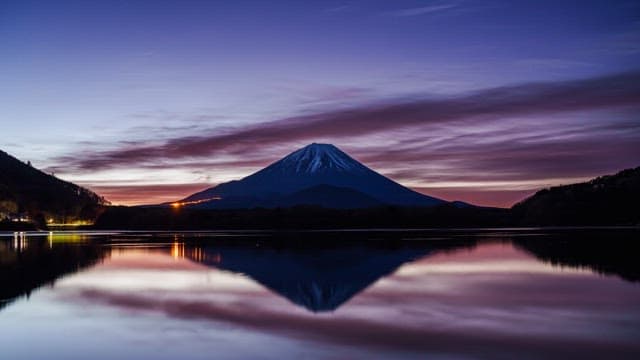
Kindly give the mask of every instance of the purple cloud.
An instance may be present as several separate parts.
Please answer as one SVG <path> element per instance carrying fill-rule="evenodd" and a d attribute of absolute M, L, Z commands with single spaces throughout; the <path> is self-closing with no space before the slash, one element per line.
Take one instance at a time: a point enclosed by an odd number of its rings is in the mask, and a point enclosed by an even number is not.
<path fill-rule="evenodd" d="M 177 137 L 158 145 L 148 145 L 139 144 L 118 149 L 97 152 L 76 160 L 71 164 L 83 169 L 100 169 L 135 164 L 163 159 L 177 159 L 229 153 L 248 155 L 260 147 L 327 137 L 342 139 L 402 129 L 432 125 L 479 126 L 492 120 L 513 117 L 538 116 L 560 113 L 640 106 L 640 70 L 626 73 L 588 79 L 527 84 L 487 89 L 463 95 L 444 98 L 412 100 L 408 99 L 378 103 L 342 110 L 296 116 L 234 129 L 211 130 L 210 134 Z M 554 126 L 553 119 L 549 118 L 549 126 Z"/>

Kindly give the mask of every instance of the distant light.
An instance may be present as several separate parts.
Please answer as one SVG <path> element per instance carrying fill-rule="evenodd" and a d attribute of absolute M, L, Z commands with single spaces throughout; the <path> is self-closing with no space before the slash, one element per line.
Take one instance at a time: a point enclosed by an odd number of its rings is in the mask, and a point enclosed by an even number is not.
<path fill-rule="evenodd" d="M 182 243 L 174 242 L 171 248 L 171 256 L 175 259 L 184 258 L 185 254 L 184 243 Z"/>
<path fill-rule="evenodd" d="M 192 201 L 178 202 L 171 203 L 170 206 L 174 208 L 178 208 L 187 205 L 193 205 L 215 200 L 220 200 L 223 198 L 219 196 L 213 196 L 215 197 L 207 198 L 205 199 Z"/>

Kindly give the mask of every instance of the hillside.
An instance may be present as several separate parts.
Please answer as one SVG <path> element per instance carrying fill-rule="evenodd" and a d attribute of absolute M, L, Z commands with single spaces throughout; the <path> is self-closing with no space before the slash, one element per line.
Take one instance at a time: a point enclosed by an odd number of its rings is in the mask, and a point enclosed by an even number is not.
<path fill-rule="evenodd" d="M 511 210 L 515 225 L 539 225 L 543 226 L 566 225 L 640 225 L 640 167 L 636 168 L 624 170 L 614 175 L 598 177 L 588 182 L 550 188 L 539 191 L 529 198 L 513 206 Z"/>
<path fill-rule="evenodd" d="M 65 223 L 77 220 L 91 220 L 95 218 L 100 208 L 108 203 L 105 199 L 89 190 L 69 182 L 64 181 L 43 172 L 15 158 L 0 150 L 0 219 L 11 217 L 27 217 L 39 223 L 44 223 L 45 219 L 59 223 Z"/>

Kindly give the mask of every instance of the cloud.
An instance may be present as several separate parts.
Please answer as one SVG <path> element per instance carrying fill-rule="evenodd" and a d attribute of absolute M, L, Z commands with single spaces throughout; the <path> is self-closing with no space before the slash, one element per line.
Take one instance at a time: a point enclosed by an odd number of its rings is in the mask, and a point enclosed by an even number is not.
<path fill-rule="evenodd" d="M 451 4 L 441 4 L 425 6 L 421 7 L 411 8 L 404 9 L 391 12 L 392 15 L 400 17 L 416 16 L 438 12 L 439 12 L 453 8 L 457 6 L 457 4 L 449 3 Z"/>
<path fill-rule="evenodd" d="M 399 172 L 392 172 L 397 176 L 407 179 L 416 178 L 434 182 L 459 180 L 468 181 L 528 181 L 548 179 L 553 176 L 578 178 L 588 176 L 596 169 L 615 171 L 635 164 L 634 154 L 640 153 L 640 129 L 628 130 L 624 128 L 614 132 L 599 132 L 595 130 L 579 136 L 555 139 L 548 134 L 539 138 L 526 136 L 526 134 L 515 134 L 506 140 L 500 141 L 494 139 L 486 143 L 479 142 L 477 138 L 466 136 L 459 139 L 448 139 L 450 143 L 437 146 L 417 146 L 395 149 L 385 152 L 374 149 L 363 153 L 362 157 L 367 163 L 380 164 L 399 163 L 403 165 Z M 408 166 L 406 164 L 421 163 L 428 164 L 433 163 L 440 164 L 447 161 L 448 170 L 427 174 L 420 167 Z"/>
<path fill-rule="evenodd" d="M 278 336 L 307 341 L 324 345 L 339 345 L 368 348 L 378 353 L 387 351 L 422 354 L 452 354 L 464 357 L 476 357 L 480 354 L 491 354 L 495 356 L 498 348 L 498 357 L 512 358 L 524 353 L 537 358 L 547 357 L 551 354 L 562 356 L 575 355 L 577 348 L 580 355 L 606 352 L 621 355 L 637 352 L 637 344 L 630 342 L 590 341 L 588 336 L 568 337 L 545 331 L 523 333 L 513 330 L 514 323 L 523 319 L 540 323 L 540 313 L 549 312 L 556 316 L 543 317 L 542 325 L 548 327 L 560 322 L 576 326 L 575 313 L 587 312 L 591 309 L 576 308 L 572 313 L 560 313 L 551 306 L 558 304 L 558 296 L 545 295 L 545 291 L 538 291 L 534 294 L 527 293 L 531 286 L 514 284 L 513 296 L 497 300 L 491 282 L 485 282 L 482 287 L 472 287 L 471 297 L 449 296 L 431 292 L 423 293 L 395 291 L 389 292 L 379 291 L 373 296 L 365 296 L 369 306 L 389 308 L 388 304 L 404 303 L 402 311 L 394 314 L 396 321 L 380 321 L 374 316 L 359 317 L 346 313 L 340 316 L 326 317 L 298 313 L 294 311 L 273 309 L 264 305 L 266 297 L 244 296 L 242 301 L 222 303 L 210 300 L 199 300 L 173 296 L 170 292 L 159 296 L 94 289 L 82 289 L 65 294 L 66 300 L 83 303 L 108 305 L 124 311 L 133 312 L 158 313 L 172 319 L 207 321 Z M 566 289 L 566 284 L 549 276 L 529 275 L 526 279 L 527 284 L 545 283 L 544 289 L 553 288 Z M 488 308 L 503 305 L 499 310 L 483 318 L 482 331 L 478 331 L 477 312 L 477 302 L 487 303 Z M 512 308 L 521 305 L 523 293 L 549 306 L 533 311 Z M 411 302 L 418 302 L 422 304 L 432 302 L 435 306 L 429 311 L 413 307 Z M 588 282 L 574 279 L 573 287 L 588 292 Z M 458 326 L 448 326 L 450 319 L 458 320 Z M 439 280 L 439 276 L 430 276 L 433 281 Z M 452 305 L 443 307 L 443 300 Z"/>
<path fill-rule="evenodd" d="M 344 139 L 403 129 L 430 126 L 489 126 L 492 120 L 515 117 L 548 116 L 547 125 L 551 127 L 555 126 L 552 114 L 596 110 L 623 107 L 638 107 L 640 103 L 640 71 L 626 73 L 581 80 L 535 83 L 486 89 L 458 96 L 434 98 L 406 99 L 379 102 L 348 109 L 301 115 L 243 127 L 212 130 L 208 134 L 177 137 L 158 145 L 124 145 L 122 148 L 85 154 L 82 158 L 68 157 L 63 159 L 67 165 L 83 169 L 93 170 L 172 159 L 181 159 L 219 155 L 249 155 L 261 148 L 281 144 L 314 140 L 318 138 Z"/>
<path fill-rule="evenodd" d="M 592 68 L 597 64 L 590 62 L 584 61 L 580 61 L 557 58 L 527 58 L 525 59 L 517 60 L 513 62 L 516 65 L 529 69 L 537 69 L 560 70 L 566 71 L 567 69 L 584 68 Z"/>
<path fill-rule="evenodd" d="M 343 5 L 341 5 L 328 8 L 324 10 L 324 12 L 331 13 L 341 13 L 352 9 L 352 6 L 347 4 Z"/>
<path fill-rule="evenodd" d="M 187 183 L 183 184 L 166 184 L 122 185 L 90 185 L 91 189 L 108 199 L 114 204 L 126 204 L 133 205 L 150 204 L 175 201 L 177 197 L 185 197 L 195 192 L 200 191 L 211 186 L 211 184 L 205 183 Z"/>
<path fill-rule="evenodd" d="M 487 204 L 506 207 L 530 196 L 540 189 L 536 188 L 518 190 L 505 190 L 485 189 L 481 187 L 462 189 L 458 188 L 444 187 L 427 187 L 425 188 L 414 188 L 415 191 L 445 199 L 473 199 L 473 204 Z"/>

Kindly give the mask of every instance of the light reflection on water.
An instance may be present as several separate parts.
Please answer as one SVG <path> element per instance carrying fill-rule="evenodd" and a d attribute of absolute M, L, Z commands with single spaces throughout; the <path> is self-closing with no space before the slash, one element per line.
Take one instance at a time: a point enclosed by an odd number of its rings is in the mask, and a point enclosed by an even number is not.
<path fill-rule="evenodd" d="M 385 234 L 388 240 L 365 244 L 366 233 L 288 234 L 285 242 L 273 235 L 211 234 L 49 234 L 41 237 L 27 235 L 17 243 L 10 236 L 0 241 L 0 298 L 0 351 L 5 359 L 62 359 L 347 358 L 488 358 L 637 358 L 640 353 L 640 268 L 630 254 L 630 242 L 637 234 L 612 231 L 601 233 L 570 232 L 554 234 L 524 232 L 490 233 Z"/>

